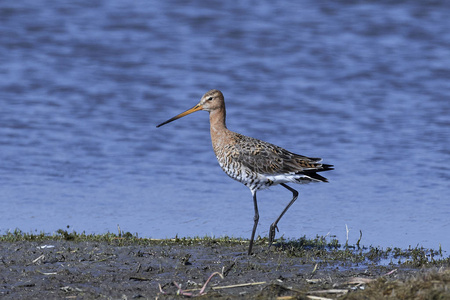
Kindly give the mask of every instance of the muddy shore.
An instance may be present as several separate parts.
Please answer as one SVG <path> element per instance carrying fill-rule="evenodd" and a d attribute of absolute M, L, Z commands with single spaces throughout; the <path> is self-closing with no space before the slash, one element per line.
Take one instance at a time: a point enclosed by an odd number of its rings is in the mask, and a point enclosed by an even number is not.
<path fill-rule="evenodd" d="M 83 235 L 60 230 L 56 235 L 9 233 L 0 237 L 0 299 L 168 299 L 188 297 L 227 299 L 376 299 L 382 297 L 393 299 L 450 299 L 450 259 L 438 251 L 418 248 L 406 250 L 350 247 L 318 237 L 312 240 L 283 241 L 268 250 L 266 239 L 259 239 L 254 248 L 254 256 L 246 255 L 248 241 L 228 238 L 197 238 L 165 240 L 142 239 L 130 234 Z"/>

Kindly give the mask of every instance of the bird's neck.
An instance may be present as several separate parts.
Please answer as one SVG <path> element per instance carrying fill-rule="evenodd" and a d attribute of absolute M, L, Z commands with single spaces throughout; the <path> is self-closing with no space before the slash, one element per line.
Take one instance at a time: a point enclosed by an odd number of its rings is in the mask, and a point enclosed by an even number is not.
<path fill-rule="evenodd" d="M 225 124 L 226 113 L 224 108 L 220 108 L 222 109 L 217 109 L 213 111 L 210 112 L 210 120 L 211 132 L 212 130 L 216 131 L 220 131 L 226 129 L 226 122 Z"/>
<path fill-rule="evenodd" d="M 227 134 L 228 130 L 225 123 L 226 115 L 225 108 L 221 108 L 210 112 L 210 129 L 211 137 L 213 144 L 217 143 L 221 144 L 224 138 Z"/>

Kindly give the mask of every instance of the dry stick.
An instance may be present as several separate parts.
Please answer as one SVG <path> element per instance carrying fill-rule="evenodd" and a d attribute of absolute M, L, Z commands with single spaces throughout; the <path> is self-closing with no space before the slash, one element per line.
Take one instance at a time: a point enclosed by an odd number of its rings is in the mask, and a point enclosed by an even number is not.
<path fill-rule="evenodd" d="M 389 272 L 381 276 L 385 276 L 390 275 L 396 272 L 397 270 L 398 269 L 394 269 Z"/>
<path fill-rule="evenodd" d="M 316 263 L 313 270 L 311 274 L 314 274 L 315 272 L 318 268 L 318 263 Z"/>
<path fill-rule="evenodd" d="M 347 224 L 345 224 L 346 228 L 346 245 L 344 246 L 348 247 L 349 234 L 349 230 Z"/>
<path fill-rule="evenodd" d="M 43 275 L 56 275 L 59 273 L 55 272 L 43 272 L 39 270 L 37 270 L 35 271 Z"/>
<path fill-rule="evenodd" d="M 166 293 L 162 288 L 161 284 L 159 283 L 158 282 L 159 289 L 162 294 L 166 294 Z"/>
<path fill-rule="evenodd" d="M 247 283 L 241 284 L 237 284 L 225 286 L 222 286 L 212 287 L 213 290 L 223 289 L 230 288 L 243 287 L 247 286 L 251 286 L 265 284 L 266 282 L 264 281 L 262 282 Z"/>
<path fill-rule="evenodd" d="M 247 283 L 240 284 L 237 284 L 225 286 L 219 286 L 213 287 L 210 289 L 215 290 L 231 288 L 244 287 L 248 286 L 252 286 L 264 284 L 267 282 L 265 281 L 261 282 Z M 196 291 L 200 289 L 198 288 L 194 289 L 184 290 L 186 291 Z"/>
<path fill-rule="evenodd" d="M 346 284 L 354 284 L 358 285 L 365 284 L 369 283 L 375 280 L 375 279 L 359 277 L 354 277 L 347 281 Z"/>
<path fill-rule="evenodd" d="M 218 275 L 223 279 L 224 279 L 224 278 L 222 274 L 218 272 L 214 272 L 214 273 L 209 276 L 211 277 L 209 277 L 204 285 L 201 290 L 200 289 L 199 295 L 202 295 L 203 294 L 206 287 L 209 282 L 212 278 L 213 276 Z"/>
<path fill-rule="evenodd" d="M 348 284 L 357 284 L 358 286 L 360 285 L 369 283 L 377 279 L 368 278 L 356 277 L 355 277 L 345 282 Z M 380 277 L 384 277 L 390 275 L 391 275 L 396 272 L 397 272 L 398 269 L 393 269 L 387 273 L 380 276 Z"/>
<path fill-rule="evenodd" d="M 192 293 L 189 292 L 195 291 L 200 289 L 195 289 L 183 290 L 181 287 L 181 285 L 174 281 L 173 283 L 178 289 L 177 294 L 180 295 L 192 297 L 199 296 L 203 294 L 207 286 L 210 281 L 215 275 L 219 275 L 222 279 L 224 278 L 222 274 L 218 272 L 213 272 L 215 273 L 211 274 L 205 283 L 202 288 L 197 295 L 195 295 Z M 166 292 L 164 292 L 160 284 L 158 284 L 160 292 L 164 294 L 166 294 Z"/>
<path fill-rule="evenodd" d="M 213 276 L 218 275 L 223 279 L 223 275 L 219 272 L 213 272 L 207 280 L 201 289 L 197 288 L 195 289 L 191 289 L 181 290 L 181 285 L 177 284 L 179 283 L 173 282 L 174 284 L 178 289 L 177 293 L 181 295 L 188 296 L 196 296 L 188 292 L 192 292 L 200 290 L 197 296 L 199 296 L 203 294 L 208 284 L 212 278 Z M 247 283 L 241 284 L 237 284 L 225 286 L 220 286 L 212 287 L 211 289 L 215 290 L 241 287 L 252 286 L 264 284 L 267 282 L 265 281 L 261 282 Z M 160 292 L 163 294 L 168 294 L 161 288 L 163 287 L 159 284 L 158 284 Z"/>
<path fill-rule="evenodd" d="M 319 290 L 307 292 L 310 294 L 315 294 L 313 293 L 322 294 L 326 293 L 333 294 L 344 294 L 348 293 L 348 290 L 346 289 L 330 289 L 326 290 Z"/>
<path fill-rule="evenodd" d="M 36 259 L 31 262 L 34 263 L 35 263 L 40 260 L 44 258 L 45 257 L 43 253 L 42 255 L 37 258 Z"/>
<path fill-rule="evenodd" d="M 191 293 L 187 293 L 187 292 L 182 290 L 181 285 L 178 285 L 174 280 L 173 284 L 178 288 L 177 295 L 190 296 L 190 297 L 194 295 Z"/>
<path fill-rule="evenodd" d="M 356 244 L 358 248 L 359 251 L 360 248 L 360 242 L 362 238 L 362 232 L 360 229 L 360 235 L 359 239 Z"/>
<path fill-rule="evenodd" d="M 307 297 L 308 299 L 317 300 L 332 300 L 331 298 L 327 298 L 323 297 L 315 296 L 308 295 Z"/>
<path fill-rule="evenodd" d="M 328 290 L 324 290 L 310 291 L 306 293 L 309 294 L 305 296 L 309 299 L 316 300 L 331 300 L 331 298 L 329 298 L 318 296 L 310 295 L 315 293 L 318 294 L 326 294 L 324 293 L 331 294 L 340 294 L 344 295 L 348 293 L 348 290 L 344 289 L 330 289 Z"/>

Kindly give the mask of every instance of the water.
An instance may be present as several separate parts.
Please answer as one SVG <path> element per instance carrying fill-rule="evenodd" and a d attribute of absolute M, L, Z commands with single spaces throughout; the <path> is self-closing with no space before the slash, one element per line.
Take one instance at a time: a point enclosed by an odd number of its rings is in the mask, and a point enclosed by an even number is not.
<path fill-rule="evenodd" d="M 280 222 L 278 237 L 297 238 L 302 236 L 335 235 L 344 243 L 348 225 L 350 243 L 355 243 L 363 231 L 362 245 L 387 246 L 422 246 L 450 250 L 449 186 L 450 172 L 450 34 L 449 5 L 444 1 L 411 1 L 399 3 L 368 1 L 362 3 L 301 1 L 273 2 L 197 1 L 79 1 L 72 3 L 35 0 L 15 2 L 5 1 L 0 4 L 0 206 L 0 233 L 13 230 L 53 232 L 61 228 L 92 233 L 117 232 L 117 227 L 145 237 L 159 238 L 200 235 L 250 237 L 253 220 L 253 206 L 249 189 L 226 176 L 218 166 L 211 147 L 207 113 L 200 112 L 157 129 L 155 125 L 196 104 L 204 92 L 212 88 L 222 89 L 226 99 L 229 129 L 265 140 L 304 155 L 323 157 L 325 163 L 335 164 L 336 170 L 325 174 L 331 183 L 296 186 L 301 195 Z M 267 236 L 269 226 L 289 201 L 292 194 L 281 187 L 258 193 L 261 220 L 256 234 Z"/>

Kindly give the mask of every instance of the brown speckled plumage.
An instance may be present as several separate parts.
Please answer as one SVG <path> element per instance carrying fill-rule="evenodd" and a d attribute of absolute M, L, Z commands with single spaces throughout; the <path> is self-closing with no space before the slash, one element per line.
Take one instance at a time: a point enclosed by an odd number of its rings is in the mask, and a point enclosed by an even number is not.
<path fill-rule="evenodd" d="M 296 183 L 325 182 L 329 180 L 316 173 L 333 169 L 333 165 L 322 164 L 320 158 L 311 158 L 293 153 L 275 145 L 231 131 L 225 126 L 226 112 L 223 94 L 217 90 L 209 90 L 196 106 L 162 123 L 158 127 L 199 110 L 209 111 L 210 117 L 210 129 L 213 148 L 219 163 L 224 172 L 232 178 L 246 185 L 252 192 L 255 209 L 254 225 L 248 253 L 251 254 L 254 236 L 259 218 L 255 191 L 279 184 L 293 192 L 294 197 L 270 228 L 269 235 L 269 246 L 273 243 L 278 222 L 287 210 L 297 198 L 298 192 L 285 184 L 289 182 Z"/>
<path fill-rule="evenodd" d="M 327 179 L 315 173 L 331 169 L 329 165 L 320 164 L 321 158 L 311 158 L 293 153 L 275 145 L 253 138 L 241 135 L 237 133 L 231 132 L 232 142 L 225 145 L 216 145 L 213 141 L 213 147 L 217 158 L 222 169 L 231 177 L 243 183 L 252 189 L 261 189 L 275 184 L 270 178 L 271 176 L 282 175 L 288 177 L 290 176 L 292 180 L 286 178 L 286 182 L 291 182 L 306 183 L 314 181 L 320 181 L 327 182 Z M 244 170 L 249 178 L 254 179 L 260 177 L 267 177 L 268 182 L 250 182 L 245 178 L 239 178 L 240 170 Z"/>

